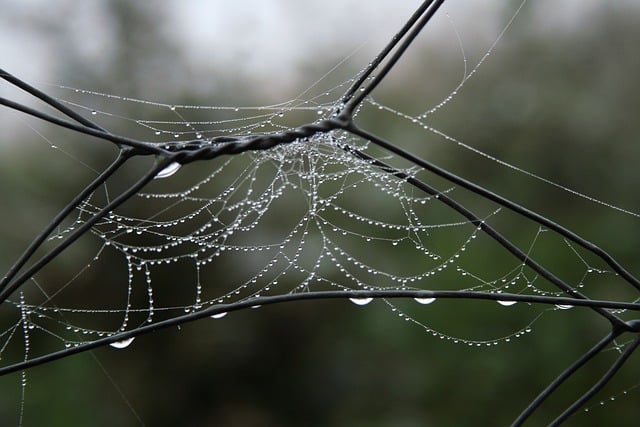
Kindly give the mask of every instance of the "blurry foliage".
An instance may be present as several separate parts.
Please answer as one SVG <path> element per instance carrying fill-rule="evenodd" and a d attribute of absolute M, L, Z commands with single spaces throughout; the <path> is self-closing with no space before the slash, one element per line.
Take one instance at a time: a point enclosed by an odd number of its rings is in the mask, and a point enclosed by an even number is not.
<path fill-rule="evenodd" d="M 510 343 L 482 349 L 442 341 L 396 318 L 380 300 L 360 309 L 345 301 L 299 303 L 234 313 L 218 321 L 202 321 L 140 338 L 127 351 L 99 350 L 93 352 L 146 425 L 187 425 L 262 426 L 274 425 L 341 426 L 505 425 L 511 421 L 538 391 L 599 338 L 605 327 L 586 310 L 576 309 L 550 313 L 534 326 L 534 332 Z M 573 33 L 543 33 L 527 22 L 526 9 L 488 60 L 451 103 L 428 120 L 436 128 L 501 159 L 579 191 L 639 212 L 636 166 L 639 159 L 636 78 L 640 73 L 640 61 L 635 49 L 640 36 L 636 11 L 603 9 L 597 19 Z M 41 20 L 33 20 L 33 30 L 54 38 L 60 56 L 55 81 L 108 93 L 210 105 L 211 99 L 181 67 L 179 49 L 163 36 L 161 15 L 152 4 L 117 1 L 105 5 L 103 18 L 111 22 L 115 47 L 99 68 L 76 60 L 74 44 L 60 28 L 47 29 Z M 633 272 L 640 273 L 636 252 L 640 221 L 574 197 L 481 158 L 425 132 L 377 121 L 362 125 L 447 168 L 553 218 L 611 251 Z M 46 146 L 29 142 L 38 137 L 28 130 L 23 138 L 29 154 L 1 158 L 0 191 L 2 195 L 0 265 L 5 269 L 37 231 L 93 174 L 61 156 L 49 157 Z M 29 370 L 24 425 L 138 425 L 137 419 L 90 354 L 84 354 Z M 409 71 L 389 76 L 375 99 L 404 111 L 416 112 L 436 102 L 454 87 L 462 65 L 457 51 L 450 56 L 421 45 L 408 53 Z M 531 309 L 522 304 L 502 311 L 489 302 L 439 301 L 421 314 L 426 323 L 455 335 L 491 338 L 522 326 L 532 318 Z M 631 391 L 628 397 L 570 420 L 569 425 L 625 425 L 637 419 L 637 391 Z M 115 153 L 112 148 L 60 129 L 46 135 L 98 169 Z M 19 375 L 11 375 L 1 379 L 0 419 L 13 424 L 19 407 Z M 241 103 L 261 93 L 263 81 L 253 88 L 235 80 L 217 88 L 215 103 Z M 600 372 L 590 367 L 562 388 L 560 398 L 543 409 L 550 415 L 571 401 L 572 391 L 593 382 Z M 615 393 L 638 382 L 638 359 L 633 357 L 607 392 Z M 93 271 L 101 293 L 108 294 L 111 265 Z M 191 273 L 168 273 L 157 286 L 181 285 Z M 508 232 L 513 240 L 530 241 L 532 229 L 515 227 Z M 47 274 L 64 276 L 64 261 L 47 270 Z M 549 253 L 560 269 L 563 259 Z M 81 253 L 65 262 L 80 262 Z M 174 84 L 185 92 L 178 98 Z M 323 70 L 322 57 L 313 60 Z M 128 129 L 111 129 L 126 134 Z"/>

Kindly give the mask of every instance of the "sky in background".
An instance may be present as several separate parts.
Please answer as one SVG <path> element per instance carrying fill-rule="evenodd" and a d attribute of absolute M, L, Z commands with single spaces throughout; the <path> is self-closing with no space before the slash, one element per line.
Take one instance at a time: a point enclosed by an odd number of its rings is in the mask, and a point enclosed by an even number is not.
<path fill-rule="evenodd" d="M 363 2 L 359 0 L 345 0 L 340 2 L 275 0 L 214 1 L 189 0 L 177 2 L 156 1 L 155 18 L 161 21 L 164 32 L 181 51 L 193 67 L 206 67 L 212 64 L 229 63 L 245 68 L 259 67 L 263 72 L 281 73 L 309 60 L 320 52 L 339 50 L 349 52 L 360 47 L 367 54 L 376 51 L 405 21 L 420 2 L 407 0 Z M 0 29 L 4 41 L 0 49 L 3 66 L 17 74 L 28 74 L 28 78 L 43 79 L 49 74 L 47 64 L 55 63 L 60 41 L 73 42 L 80 55 L 99 64 L 112 48 L 114 39 L 112 23 L 105 11 L 105 2 L 92 0 L 80 2 L 60 0 L 53 9 L 49 1 L 4 0 Z M 495 6 L 478 8 L 480 3 L 476 1 L 460 8 L 460 1 L 447 6 L 454 15 L 475 16 L 481 10 L 487 17 L 495 12 Z M 478 19 L 476 25 L 487 21 Z"/>
<path fill-rule="evenodd" d="M 298 82 L 305 68 L 328 56 L 343 57 L 357 51 L 364 58 L 370 58 L 400 27 L 420 2 L 413 0 L 359 0 L 323 1 L 268 0 L 216 1 L 195 0 L 175 1 L 160 0 L 154 3 L 152 19 L 158 20 L 163 32 L 179 52 L 181 57 L 166 57 L 169 66 L 189 68 L 195 75 L 206 75 L 207 70 L 224 68 L 234 76 L 286 77 Z M 55 74 L 62 52 L 71 48 L 88 67 L 103 67 L 114 49 L 113 44 L 120 42 L 114 33 L 115 28 L 104 8 L 109 2 L 93 0 L 79 2 L 63 0 L 54 3 L 43 0 L 4 0 L 0 17 L 0 55 L 2 67 L 30 81 L 59 81 L 62 77 Z M 521 1 L 449 0 L 438 17 L 429 27 L 431 42 L 455 41 L 455 31 L 461 34 L 465 46 L 476 41 L 492 42 Z M 534 15 L 536 24 L 543 30 L 572 30 L 589 21 L 587 17 L 601 8 L 615 8 L 634 3 L 630 0 L 607 2 L 593 0 L 537 1 L 526 3 L 525 13 Z"/>
<path fill-rule="evenodd" d="M 264 103 L 290 99 L 322 77 L 332 66 L 346 60 L 350 66 L 344 69 L 347 78 L 361 68 L 376 54 L 402 25 L 421 2 L 413 0 L 359 0 L 323 1 L 269 0 L 216 1 L 194 0 L 176 1 L 160 0 L 144 11 L 171 49 L 158 50 L 156 45 L 147 51 L 154 64 L 148 79 L 136 83 L 137 93 L 119 93 L 124 96 L 128 95 L 170 102 L 190 89 L 214 94 L 231 79 L 250 88 L 260 88 L 269 95 Z M 109 2 L 93 0 L 81 1 L 60 0 L 53 5 L 47 0 L 3 0 L 0 22 L 0 66 L 32 84 L 49 83 L 75 86 L 78 78 L 93 86 L 92 76 L 109 67 L 123 41 L 108 9 Z M 473 62 L 492 45 L 521 3 L 521 1 L 449 0 L 421 36 L 421 41 L 432 49 L 459 53 L 461 44 Z M 527 1 L 503 39 L 508 40 L 512 29 L 533 28 L 542 33 L 577 31 L 602 9 L 627 7 L 635 3 L 630 0 L 603 2 L 597 0 Z M 0 95 L 22 102 L 29 102 L 23 95 L 1 84 Z M 13 120 L 0 116 L 0 125 L 10 126 Z M 463 68 L 461 54 L 456 73 L 461 74 Z M 100 86 L 90 87 L 100 92 Z"/>

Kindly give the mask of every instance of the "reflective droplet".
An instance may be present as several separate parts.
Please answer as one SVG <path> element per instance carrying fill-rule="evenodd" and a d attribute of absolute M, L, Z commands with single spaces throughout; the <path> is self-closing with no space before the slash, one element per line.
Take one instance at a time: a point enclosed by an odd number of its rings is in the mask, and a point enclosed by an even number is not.
<path fill-rule="evenodd" d="M 118 341 L 108 344 L 112 347 L 118 349 L 123 349 L 127 347 L 134 341 L 135 337 L 130 338 L 119 341 Z"/>
<path fill-rule="evenodd" d="M 358 305 L 362 306 L 367 304 L 371 302 L 374 299 L 372 298 L 349 298 L 350 301 L 355 304 Z"/>
<path fill-rule="evenodd" d="M 227 315 L 227 312 L 222 312 L 209 316 L 212 318 L 217 319 L 222 318 Z"/>
<path fill-rule="evenodd" d="M 564 310 L 570 309 L 574 307 L 573 305 L 568 305 L 558 304 L 555 306 L 559 309 Z"/>
<path fill-rule="evenodd" d="M 159 172 L 157 174 L 154 179 L 159 179 L 166 178 L 174 174 L 180 169 L 181 166 L 182 165 L 176 162 L 172 162 L 167 166 Z"/>
<path fill-rule="evenodd" d="M 94 110 L 92 110 L 91 113 L 92 115 L 96 115 L 98 113 Z"/>
<path fill-rule="evenodd" d="M 497 300 L 497 301 L 500 305 L 507 306 L 511 306 L 517 303 L 517 301 L 503 300 Z"/>
<path fill-rule="evenodd" d="M 437 298 L 414 298 L 414 300 L 420 304 L 426 305 L 429 304 L 433 303 L 436 299 Z"/>

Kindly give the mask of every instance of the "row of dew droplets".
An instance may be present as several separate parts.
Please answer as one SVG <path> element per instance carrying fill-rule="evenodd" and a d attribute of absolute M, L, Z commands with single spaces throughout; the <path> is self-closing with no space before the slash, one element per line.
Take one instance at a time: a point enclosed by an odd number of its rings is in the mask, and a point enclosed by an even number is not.
<path fill-rule="evenodd" d="M 166 178 L 173 175 L 180 169 L 180 164 L 173 162 L 175 163 L 171 163 L 157 174 L 156 178 Z M 112 347 L 121 349 L 129 346 L 133 340 L 132 338 L 124 340 L 118 341 L 110 344 Z M 361 306 L 369 304 L 374 298 L 349 298 L 352 303 Z M 433 303 L 436 298 L 415 298 L 415 301 L 422 305 Z M 515 304 L 515 301 L 498 301 L 499 304 L 506 305 L 510 305 Z M 225 316 L 226 312 L 211 315 L 212 318 L 220 318 Z M 466 248 L 466 244 L 475 236 L 475 232 L 463 246 L 462 252 Z M 415 227 L 417 224 L 411 224 L 411 227 Z M 390 224 L 384 224 L 388 227 Z M 452 225 L 451 223 L 446 225 Z M 418 227 L 422 227 L 419 224 Z M 428 254 L 432 256 L 434 254 Z M 411 320 L 408 317 L 407 320 Z"/>
<path fill-rule="evenodd" d="M 312 119 L 335 110 L 346 88 L 352 84 L 354 78 L 352 77 L 315 93 L 312 90 L 322 79 L 315 83 L 297 96 L 289 100 L 269 105 L 247 106 L 195 105 L 176 105 L 150 101 L 64 86 L 57 86 L 61 89 L 69 90 L 87 97 L 107 98 L 107 100 L 133 103 L 142 108 L 147 108 L 151 117 L 168 110 L 175 119 L 133 118 L 122 116 L 117 110 L 103 104 L 100 110 L 92 106 L 85 105 L 77 100 L 64 99 L 60 100 L 71 107 L 87 111 L 92 115 L 102 115 L 114 120 L 122 120 L 133 123 L 150 131 L 156 136 L 170 136 L 172 140 L 187 137 L 192 142 L 199 141 L 202 145 L 211 143 L 211 138 L 217 135 L 239 135 L 264 134 L 269 132 L 290 130 L 306 121 L 298 122 L 300 113 L 308 111 Z M 189 120 L 192 113 L 199 113 L 204 111 L 210 112 L 213 118 Z M 244 114 L 229 117 L 229 112 Z"/>
<path fill-rule="evenodd" d="M 154 176 L 157 179 L 167 178 L 175 174 L 180 169 L 181 165 L 176 162 L 172 162 Z M 372 300 L 372 298 L 349 298 L 353 303 L 359 305 L 368 305 Z M 125 348 L 130 344 L 132 340 L 124 340 L 110 344 L 114 347 L 119 348 Z M 429 304 L 435 301 L 435 298 L 415 298 L 416 301 L 421 304 Z M 219 313 L 210 317 L 217 318 L 222 317 L 227 313 Z M 169 109 L 177 114 L 175 106 L 170 106 Z M 317 111 L 319 115 L 323 113 L 323 109 L 319 108 Z M 395 246 L 399 243 L 396 239 L 391 243 Z M 509 301 L 508 303 L 512 304 L 516 302 Z M 411 224 L 411 226 L 415 226 L 415 224 Z M 182 122 L 185 123 L 190 124 L 187 122 Z"/>
<path fill-rule="evenodd" d="M 176 162 L 172 162 L 156 174 L 155 178 L 160 179 L 167 178 L 173 175 L 180 169 L 181 165 Z M 127 339 L 112 343 L 111 345 L 116 348 L 125 348 L 132 343 L 132 339 Z M 355 298 L 351 300 L 356 304 L 361 305 L 365 305 L 371 302 L 372 298 Z M 171 106 L 168 105 L 164 108 L 168 107 L 174 114 L 178 114 L 181 120 L 181 123 L 189 125 L 190 123 L 184 120 L 181 115 L 177 110 L 176 106 L 171 105 Z M 331 108 L 322 108 L 326 106 L 318 106 L 316 112 L 320 115 L 329 110 L 330 112 Z M 425 304 L 433 302 L 433 299 L 416 299 L 420 304 Z M 219 313 L 210 317 L 217 318 L 222 317 L 226 313 Z M 190 107 L 183 106 L 179 106 L 180 111 Z M 394 246 L 398 244 L 398 241 L 394 240 L 393 243 Z M 145 265 L 153 265 L 154 261 L 149 263 L 145 263 Z M 283 113 L 279 113 L 278 116 L 281 117 Z M 324 93 L 324 95 L 328 95 L 328 93 Z M 308 101 L 304 101 L 305 105 Z M 237 107 L 234 111 L 238 111 Z M 103 96 L 102 94 L 96 94 Z M 118 332 L 123 332 L 122 330 Z"/>
<path fill-rule="evenodd" d="M 355 304 L 361 306 L 369 304 L 374 298 L 370 297 L 365 298 L 349 298 L 350 301 Z M 415 297 L 414 300 L 420 304 L 427 305 L 433 303 L 436 299 L 435 297 L 423 298 Z M 496 300 L 497 303 L 503 306 L 510 306 L 515 305 L 518 301 L 508 300 Z M 555 305 L 559 309 L 569 309 L 574 306 L 568 305 Z"/>
<path fill-rule="evenodd" d="M 173 175 L 180 169 L 182 165 L 176 162 L 171 162 L 164 168 L 157 173 L 154 179 L 162 179 L 167 178 Z M 130 346 L 135 339 L 135 337 L 130 337 L 119 341 L 111 342 L 109 345 L 114 348 L 119 349 L 124 349 Z M 148 280 L 148 270 L 146 270 L 147 276 L 147 282 Z M 149 318 L 148 320 L 149 322 L 153 319 Z M 173 106 L 171 109 L 174 110 Z M 150 298 L 152 298 L 151 295 L 150 293 Z"/>
<path fill-rule="evenodd" d="M 172 162 L 155 175 L 154 179 L 160 179 L 167 178 L 175 174 L 180 169 L 181 165 L 176 162 Z M 110 343 L 110 346 L 119 349 L 127 348 L 133 341 L 135 337 L 128 338 Z M 227 315 L 227 312 L 221 312 L 210 316 L 211 318 L 218 319 Z M 146 266 L 155 264 L 152 260 L 148 262 L 144 262 L 145 268 L 147 275 L 147 279 L 149 279 L 148 270 Z M 232 292 L 224 297 L 230 297 L 234 294 L 238 294 L 240 288 L 235 291 L 237 292 Z M 199 299 L 198 300 L 193 308 L 198 309 L 201 305 Z M 151 299 L 151 292 L 150 283 L 148 283 L 149 287 L 149 296 Z M 186 306 L 185 311 L 189 313 L 190 308 Z M 241 288 L 248 286 L 245 283 Z M 259 307 L 259 305 L 251 307 L 254 308 Z M 138 264 L 138 271 L 141 266 Z M 196 254 L 191 255 L 195 258 Z M 231 187 L 229 191 L 234 190 Z M 205 259 L 203 263 L 208 262 Z M 150 317 L 147 321 L 151 321 Z M 123 332 L 122 327 L 120 332 Z M 231 234 L 231 230 L 230 232 L 227 234 Z M 222 303 L 222 300 L 218 301 Z M 255 282 L 254 278 L 253 282 Z"/>
<path fill-rule="evenodd" d="M 363 306 L 368 304 L 373 301 L 374 298 L 370 297 L 366 297 L 368 298 L 349 298 L 350 301 L 355 304 L 359 306 Z M 415 301 L 422 305 L 427 305 L 432 303 L 437 299 L 435 298 L 414 298 Z"/>
<path fill-rule="evenodd" d="M 400 310 L 386 299 L 382 299 L 386 304 L 391 307 L 391 311 L 395 313 L 402 319 L 413 323 L 421 327 L 433 336 L 443 340 L 449 341 L 455 344 L 463 344 L 474 347 L 493 346 L 501 343 L 507 343 L 511 342 L 513 338 L 519 338 L 533 331 L 532 325 L 542 316 L 542 313 L 538 314 L 529 324 L 513 333 L 503 337 L 491 340 L 471 340 L 453 337 L 437 331 L 416 320 Z M 348 300 L 359 306 L 365 306 L 372 302 L 375 298 L 369 297 L 357 298 L 353 297 Z M 427 297 L 425 298 L 415 297 L 414 300 L 421 305 L 430 305 L 438 299 L 434 297 Z M 514 305 L 517 301 L 505 300 L 498 300 L 497 303 L 503 306 L 509 306 Z M 561 310 L 563 307 L 558 306 Z"/>

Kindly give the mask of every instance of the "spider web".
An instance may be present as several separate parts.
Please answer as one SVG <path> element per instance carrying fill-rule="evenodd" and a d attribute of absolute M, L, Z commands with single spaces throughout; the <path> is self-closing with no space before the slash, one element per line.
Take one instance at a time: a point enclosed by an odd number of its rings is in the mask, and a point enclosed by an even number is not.
<path fill-rule="evenodd" d="M 355 96 L 374 84 L 368 67 L 352 78 L 323 88 L 316 84 L 289 102 L 255 107 L 168 104 L 58 85 L 49 86 L 57 101 L 109 129 L 133 129 L 127 134 L 156 148 L 154 159 L 133 159 L 86 194 L 37 250 L 45 257 L 70 238 L 74 242 L 61 257 L 56 254 L 27 277 L 22 286 L 5 301 L 0 346 L 3 363 L 14 371 L 35 358 L 107 343 L 118 349 L 129 347 L 140 332 L 205 316 L 219 319 L 231 311 L 279 302 L 279 298 L 343 298 L 362 306 L 380 298 L 390 314 L 419 327 L 436 339 L 470 347 L 505 345 L 536 331 L 536 323 L 588 302 L 594 312 L 613 324 L 615 333 L 605 344 L 610 353 L 625 354 L 632 352 L 638 340 L 616 340 L 637 310 L 637 281 L 616 263 L 551 221 L 527 212 L 438 171 L 388 147 L 373 134 L 351 127 L 311 133 L 261 149 L 243 149 L 228 156 L 206 155 L 194 162 L 166 157 L 167 153 L 201 153 L 277 134 L 294 134 L 307 123 L 317 127 L 340 116 L 350 101 L 343 96 L 355 87 Z M 452 102 L 484 63 L 518 14 L 519 7 L 489 48 L 471 67 L 463 51 L 464 73 L 459 83 L 440 101 L 411 114 L 382 101 L 374 93 L 353 106 L 353 119 L 368 123 L 405 122 L 423 134 L 451 142 L 517 172 L 634 218 L 639 214 L 566 187 L 493 157 L 433 127 L 428 119 Z M 448 298 L 476 298 L 491 300 L 486 312 L 518 310 L 517 323 L 498 322 L 490 328 L 465 321 L 454 324 L 424 309 L 455 303 Z M 153 179 L 112 209 L 118 194 L 132 187 L 151 166 Z M 54 143 L 50 143 L 57 152 L 72 155 Z M 633 381 L 623 386 L 624 393 L 634 389 Z M 63 269 L 67 276 L 51 279 Z M 78 268 L 66 267 L 71 259 Z M 22 391 L 27 385 L 23 370 Z"/>

